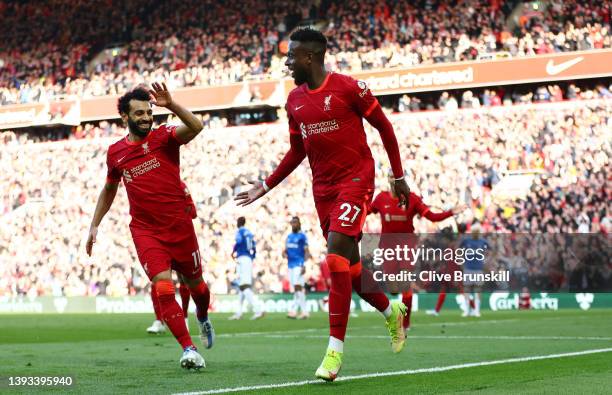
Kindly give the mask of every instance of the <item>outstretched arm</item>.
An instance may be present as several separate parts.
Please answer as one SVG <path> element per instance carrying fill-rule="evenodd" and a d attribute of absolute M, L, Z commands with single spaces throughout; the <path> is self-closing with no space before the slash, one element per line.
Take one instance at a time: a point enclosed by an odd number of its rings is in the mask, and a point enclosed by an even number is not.
<path fill-rule="evenodd" d="M 86 253 L 91 257 L 93 245 L 96 241 L 97 229 L 103 218 L 112 205 L 118 189 L 118 183 L 111 183 L 107 182 L 100 194 L 98 200 L 90 227 L 88 239 L 86 245 Z"/>
<path fill-rule="evenodd" d="M 259 182 L 249 182 L 254 186 L 248 191 L 239 193 L 234 199 L 239 206 L 245 206 L 253 202 L 258 199 L 285 179 L 302 162 L 306 155 L 302 140 L 301 135 L 296 133 L 290 133 L 290 148 L 278 166 L 274 171 L 263 183 Z"/>
<path fill-rule="evenodd" d="M 290 133 L 290 149 L 285 155 L 281 162 L 271 175 L 264 181 L 264 188 L 266 192 L 270 190 L 280 183 L 299 166 L 306 156 L 301 135 L 296 133 Z"/>
<path fill-rule="evenodd" d="M 176 115 L 184 124 L 176 128 L 176 138 L 182 143 L 186 144 L 198 135 L 203 130 L 203 123 L 191 112 L 178 103 L 173 100 L 165 84 L 153 83 L 152 85 L 152 89 L 149 91 L 152 97 L 151 103 L 158 106 L 164 107 Z"/>
<path fill-rule="evenodd" d="M 460 213 L 468 207 L 464 205 L 459 205 L 449 210 L 437 213 L 434 213 L 429 210 L 427 210 L 423 216 L 427 219 L 432 222 L 439 222 L 444 220 L 452 216 Z"/>

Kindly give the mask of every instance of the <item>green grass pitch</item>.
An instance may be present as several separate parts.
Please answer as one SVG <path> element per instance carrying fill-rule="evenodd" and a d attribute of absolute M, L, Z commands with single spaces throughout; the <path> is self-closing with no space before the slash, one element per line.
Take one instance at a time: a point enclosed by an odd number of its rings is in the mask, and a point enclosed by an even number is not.
<path fill-rule="evenodd" d="M 144 330 L 152 321 L 152 315 L 0 315 L 0 392 L 9 394 L 51 392 L 165 394 L 302 382 L 314 379 L 314 372 L 320 362 L 327 344 L 327 316 L 319 312 L 306 321 L 290 320 L 279 314 L 271 314 L 259 321 L 227 321 L 227 314 L 212 314 L 212 318 L 218 337 L 213 350 L 202 350 L 208 367 L 200 372 L 183 371 L 178 364 L 181 350 L 171 335 L 147 335 Z M 612 393 L 612 311 L 608 309 L 593 309 L 589 311 L 570 310 L 556 311 L 485 312 L 481 318 L 461 318 L 458 312 L 442 312 L 441 317 L 430 317 L 420 312 L 413 315 L 413 328 L 409 333 L 407 345 L 402 354 L 392 355 L 382 317 L 375 313 L 362 313 L 350 319 L 341 376 L 349 379 L 332 383 L 314 382 L 277 388 L 271 386 L 257 390 L 261 393 L 406 394 L 475 393 L 555 393 Z M 72 375 L 76 383 L 70 388 L 19 388 L 7 386 L 7 376 L 33 376 Z M 511 359 L 607 349 L 603 352 L 558 358 L 511 362 L 505 360 Z M 465 364 L 501 360 L 496 365 L 465 367 Z M 414 370 L 449 366 L 457 369 L 436 372 Z M 389 376 L 371 377 L 373 373 L 405 371 Z M 191 321 L 191 333 L 197 335 L 196 325 Z"/>

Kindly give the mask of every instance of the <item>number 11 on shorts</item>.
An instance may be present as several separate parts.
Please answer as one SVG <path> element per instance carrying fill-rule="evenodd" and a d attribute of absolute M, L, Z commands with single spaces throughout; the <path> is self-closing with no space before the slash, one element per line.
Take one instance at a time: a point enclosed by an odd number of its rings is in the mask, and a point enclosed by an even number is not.
<path fill-rule="evenodd" d="M 197 251 L 192 252 L 192 256 L 194 260 L 194 274 L 200 266 L 201 258 L 199 250 L 195 250 Z"/>

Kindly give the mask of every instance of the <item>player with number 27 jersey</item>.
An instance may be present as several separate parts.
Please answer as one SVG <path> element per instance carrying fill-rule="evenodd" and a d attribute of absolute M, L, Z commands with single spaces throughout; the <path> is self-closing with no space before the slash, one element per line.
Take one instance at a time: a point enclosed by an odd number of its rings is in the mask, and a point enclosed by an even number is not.
<path fill-rule="evenodd" d="M 314 375 L 324 380 L 333 382 L 341 367 L 344 341 L 353 289 L 385 317 L 393 352 L 399 352 L 403 349 L 405 338 L 399 321 L 406 308 L 399 303 L 391 304 L 368 270 L 362 270 L 358 243 L 374 190 L 374 160 L 368 145 L 363 123 L 364 118 L 379 131 L 385 149 L 388 155 L 395 181 L 394 188 L 401 196 L 403 204 L 409 196 L 409 188 L 404 178 L 397 141 L 391 124 L 365 82 L 343 75 L 325 70 L 324 60 L 328 39 L 319 31 L 305 27 L 291 34 L 286 64 L 297 86 L 288 96 L 286 110 L 288 115 L 290 148 L 272 174 L 262 183 L 255 182 L 253 188 L 239 193 L 234 199 L 242 206 L 251 204 L 280 183 L 307 157 L 312 171 L 314 200 L 322 231 L 327 242 L 326 262 L 331 274 L 329 313 L 330 337 L 325 357 Z"/>
<path fill-rule="evenodd" d="M 308 158 L 313 176 L 313 195 L 322 230 L 326 239 L 329 231 L 334 231 L 356 237 L 360 234 L 374 192 L 374 161 L 367 141 L 362 119 L 367 117 L 379 104 L 365 83 L 341 74 L 330 72 L 321 86 L 314 90 L 310 90 L 307 84 L 302 84 L 290 93 L 286 105 L 289 121 L 289 132 L 293 138 L 299 137 L 305 154 Z M 265 181 L 270 189 L 280 181 L 275 173 Z"/>

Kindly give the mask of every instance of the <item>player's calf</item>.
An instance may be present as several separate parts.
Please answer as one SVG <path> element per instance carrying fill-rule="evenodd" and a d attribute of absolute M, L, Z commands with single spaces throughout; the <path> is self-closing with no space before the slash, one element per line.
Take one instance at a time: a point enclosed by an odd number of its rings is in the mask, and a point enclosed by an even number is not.
<path fill-rule="evenodd" d="M 186 326 L 182 310 L 175 298 L 175 290 L 174 285 L 171 280 L 165 279 L 155 281 L 153 287 L 158 296 L 162 316 L 168 328 L 172 333 L 184 349 L 190 346 L 194 346 Z"/>

